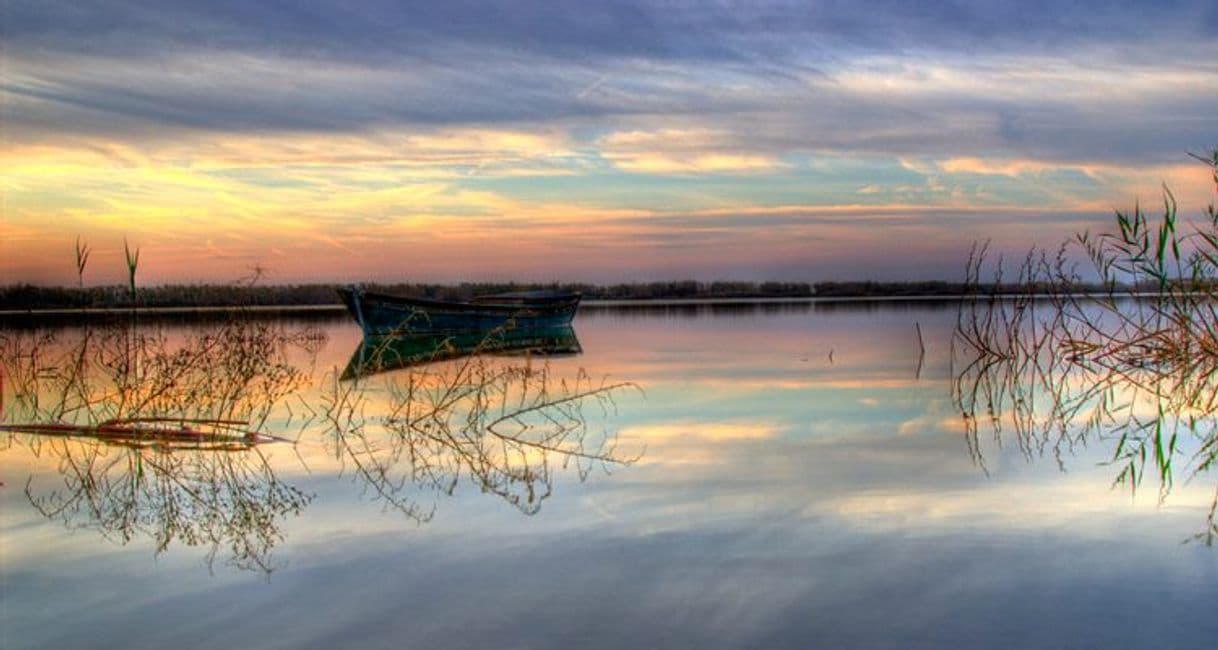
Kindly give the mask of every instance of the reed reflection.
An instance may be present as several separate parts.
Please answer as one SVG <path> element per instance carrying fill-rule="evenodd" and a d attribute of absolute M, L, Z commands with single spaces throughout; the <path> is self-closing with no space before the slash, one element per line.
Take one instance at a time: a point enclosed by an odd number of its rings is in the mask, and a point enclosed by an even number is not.
<path fill-rule="evenodd" d="M 146 539 L 158 554 L 176 546 L 202 548 L 209 568 L 217 559 L 239 568 L 270 572 L 276 567 L 271 552 L 285 540 L 285 520 L 303 513 L 315 497 L 279 477 L 288 459 L 320 440 L 371 494 L 420 523 L 431 519 L 439 496 L 454 494 L 464 482 L 501 499 L 526 514 L 535 514 L 553 491 L 560 471 L 584 481 L 593 470 L 629 465 L 636 457 L 621 452 L 609 421 L 616 409 L 614 395 L 633 384 L 595 378 L 584 370 L 554 369 L 550 357 L 580 353 L 580 344 L 571 328 L 414 339 L 365 339 L 344 368 L 317 378 L 312 369 L 327 338 L 313 327 L 236 317 L 222 324 L 187 330 L 126 322 L 76 329 L 0 331 L 0 425 L 10 453 L 27 455 L 31 469 L 23 492 L 39 515 L 73 529 L 89 529 L 120 545 Z M 37 459 L 50 459 L 55 471 L 43 471 Z M 284 450 L 272 464 L 272 447 Z"/>
<path fill-rule="evenodd" d="M 62 522 L 67 528 L 94 530 L 109 540 L 125 545 L 138 537 L 152 540 L 158 555 L 174 544 L 205 549 L 205 559 L 210 568 L 220 553 L 226 553 L 225 562 L 238 568 L 269 572 L 273 571 L 272 549 L 283 540 L 282 519 L 300 514 L 314 497 L 278 479 L 266 457 L 251 444 L 244 447 L 234 444 L 193 444 L 187 447 L 161 444 L 140 444 L 103 440 L 83 441 L 43 440 L 34 437 L 21 441 L 39 455 L 53 455 L 63 484 L 52 488 L 30 478 L 24 492 L 35 509 L 46 518 Z"/>
<path fill-rule="evenodd" d="M 22 447 L 35 457 L 54 459 L 61 483 L 31 474 L 24 492 L 37 512 L 68 527 L 94 530 L 121 545 L 141 537 L 152 541 L 158 554 L 176 544 L 205 548 L 209 567 L 223 550 L 230 565 L 269 572 L 273 569 L 271 550 L 283 537 L 280 527 L 285 516 L 299 514 L 313 497 L 279 480 L 259 447 L 285 439 L 269 432 L 266 421 L 277 405 L 308 383 L 308 374 L 288 361 L 289 349 L 317 352 L 325 338 L 314 328 L 292 329 L 236 318 L 219 327 L 173 339 L 160 330 L 129 324 L 81 329 L 77 339 L 65 332 L 25 331 L 0 334 L 0 368 L 6 381 L 0 396 L 0 430 L 8 434 L 9 448 Z"/>
<path fill-rule="evenodd" d="M 436 496 L 453 495 L 464 481 L 482 492 L 495 495 L 527 515 L 535 514 L 552 493 L 558 469 L 573 469 L 581 482 L 596 468 L 607 470 L 632 463 L 638 457 L 622 453 L 607 418 L 616 411 L 615 393 L 635 385 L 594 378 L 581 368 L 573 374 L 557 373 L 547 357 L 580 353 L 579 343 L 571 327 L 537 330 L 499 330 L 486 334 L 369 338 L 362 341 L 342 375 L 331 375 L 320 403 L 329 427 L 327 438 L 334 453 L 376 498 L 418 522 L 428 521 L 434 513 Z M 375 390 L 367 390 L 371 375 L 398 370 L 375 378 Z"/>
<path fill-rule="evenodd" d="M 953 340 L 954 381 L 952 394 L 964 420 L 969 451 L 979 466 L 986 467 L 979 434 L 987 429 L 997 443 L 1012 439 L 1026 458 L 1051 455 L 1064 470 L 1066 455 L 1095 441 L 1109 447 L 1108 461 L 1115 470 L 1113 484 L 1137 492 L 1149 474 L 1156 481 L 1159 501 L 1167 499 L 1181 474 L 1190 480 L 1210 470 L 1218 458 L 1218 357 L 1213 351 L 1214 313 L 1206 293 L 1169 290 L 1135 299 L 1112 293 L 1087 297 L 1058 293 L 1045 298 L 1041 277 L 1059 277 L 1061 266 L 1053 260 L 1029 255 L 1019 275 L 1025 292 L 1005 297 L 975 296 L 962 304 Z M 1218 537 L 1218 493 L 1216 489 L 1203 530 L 1192 538 L 1211 546 Z M 969 267 L 976 278 L 979 257 Z"/>

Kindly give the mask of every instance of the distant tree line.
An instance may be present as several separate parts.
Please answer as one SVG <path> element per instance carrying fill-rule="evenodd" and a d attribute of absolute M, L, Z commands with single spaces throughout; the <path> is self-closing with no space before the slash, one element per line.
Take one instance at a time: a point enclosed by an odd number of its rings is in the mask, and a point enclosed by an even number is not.
<path fill-rule="evenodd" d="M 462 300 L 478 295 L 531 290 L 577 291 L 590 300 L 736 299 L 755 298 L 813 298 L 957 296 L 973 293 L 997 293 L 1083 291 L 1099 291 L 1105 287 L 1086 285 L 1071 286 L 975 285 L 942 281 L 898 282 L 855 281 L 849 282 L 755 282 L 723 281 L 705 282 L 686 280 L 679 281 L 601 285 L 573 283 L 516 283 L 470 282 L 456 284 L 374 283 L 363 285 L 370 291 L 443 300 Z M 231 285 L 199 284 L 139 287 L 134 294 L 135 305 L 154 308 L 177 307 L 308 306 L 339 304 L 335 284 L 271 285 Z M 128 287 L 118 285 L 97 287 L 46 287 L 27 284 L 0 286 L 0 309 L 13 310 L 104 308 L 124 308 L 132 306 L 133 297 Z"/>

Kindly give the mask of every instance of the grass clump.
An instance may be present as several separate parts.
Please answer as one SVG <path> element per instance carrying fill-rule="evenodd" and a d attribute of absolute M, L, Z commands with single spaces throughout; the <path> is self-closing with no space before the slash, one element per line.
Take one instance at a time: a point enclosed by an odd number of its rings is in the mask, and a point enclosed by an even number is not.
<path fill-rule="evenodd" d="M 1132 211 L 1116 211 L 1113 230 L 1099 233 L 1083 232 L 1055 251 L 1031 250 L 1017 271 L 1019 291 L 1003 298 L 980 290 L 982 271 L 986 266 L 986 245 L 975 247 L 968 264 L 968 277 L 978 288 L 961 307 L 953 342 L 953 362 L 957 364 L 953 396 L 964 418 L 970 449 L 984 467 L 978 431 L 986 425 L 998 440 L 1013 438 L 1026 457 L 1052 455 L 1059 463 L 1078 446 L 1096 438 L 1112 445 L 1108 462 L 1117 469 L 1114 484 L 1136 491 L 1147 475 L 1157 477 L 1159 500 L 1167 499 L 1183 463 L 1188 479 L 1210 470 L 1218 461 L 1218 213 L 1212 203 L 1193 219 L 1183 218 L 1171 189 L 1164 187 L 1161 214 L 1153 217 L 1138 204 Z M 1218 538 L 1218 490 L 1204 530 L 1196 537 L 1210 545 Z M 1071 288 L 1098 277 L 1105 290 L 1097 293 L 1075 293 Z M 1210 167 L 1218 191 L 1218 153 L 1207 157 L 1193 156 Z M 1001 282 L 1002 262 L 996 272 Z"/>

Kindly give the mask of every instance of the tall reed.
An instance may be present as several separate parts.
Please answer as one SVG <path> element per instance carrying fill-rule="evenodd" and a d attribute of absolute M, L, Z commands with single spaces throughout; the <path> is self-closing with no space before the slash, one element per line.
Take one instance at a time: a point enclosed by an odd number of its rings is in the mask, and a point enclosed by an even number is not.
<path fill-rule="evenodd" d="M 1000 438 L 1005 430 L 1028 456 L 1050 453 L 1061 463 L 1063 454 L 1095 437 L 1112 444 L 1110 461 L 1118 470 L 1113 483 L 1136 491 L 1148 473 L 1157 476 L 1161 501 L 1172 491 L 1180 455 L 1186 452 L 1189 478 L 1211 469 L 1218 460 L 1218 215 L 1211 203 L 1200 218 L 1182 219 L 1174 194 L 1164 186 L 1161 216 L 1151 217 L 1139 204 L 1131 211 L 1116 211 L 1113 230 L 1099 233 L 1083 232 L 1054 253 L 1032 250 L 1019 269 L 1019 292 L 1002 298 L 978 290 L 962 304 L 953 340 L 953 362 L 958 369 L 953 393 L 965 421 L 971 453 L 983 465 L 977 433 L 984 422 Z M 970 281 L 980 288 L 987 247 L 975 246 L 967 267 Z M 1100 278 L 1107 290 L 1096 295 L 1072 293 L 1087 273 Z M 1205 531 L 1197 536 L 1210 545 L 1218 536 L 1218 490 Z M 1209 158 L 1196 157 L 1210 166 L 1218 191 L 1218 153 Z M 1078 251 L 1089 266 L 1082 270 L 1069 260 Z M 1127 293 L 1125 285 L 1139 290 L 1135 296 Z M 1001 261 L 995 274 L 1001 279 Z"/>
<path fill-rule="evenodd" d="M 124 254 L 128 277 L 128 285 L 132 306 L 136 305 L 136 284 L 135 279 L 139 262 L 140 250 L 137 246 L 134 250 L 130 247 L 126 237 L 124 237 Z"/>
<path fill-rule="evenodd" d="M 83 292 L 83 277 L 91 250 L 84 241 L 78 236 L 75 242 L 75 265 L 78 277 L 78 289 Z"/>

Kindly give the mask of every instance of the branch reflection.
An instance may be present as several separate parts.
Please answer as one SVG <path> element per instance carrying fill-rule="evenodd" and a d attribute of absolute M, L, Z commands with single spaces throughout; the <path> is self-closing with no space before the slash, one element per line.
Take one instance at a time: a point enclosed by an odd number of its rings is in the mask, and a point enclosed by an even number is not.
<path fill-rule="evenodd" d="M 578 353 L 580 345 L 569 327 L 562 331 L 498 332 L 472 339 L 370 339 L 363 342 L 342 376 L 331 376 L 321 404 L 329 426 L 328 439 L 336 456 L 348 465 L 375 497 L 421 523 L 433 517 L 435 495 L 453 495 L 464 480 L 530 515 L 553 493 L 556 469 L 574 468 L 579 481 L 585 480 L 593 469 L 628 465 L 638 457 L 620 453 L 615 433 L 608 428 L 607 417 L 616 411 L 615 393 L 634 384 L 594 379 L 582 369 L 566 377 L 555 371 L 546 355 Z M 366 388 L 367 375 L 393 367 L 402 370 L 382 376 L 374 392 Z"/>
<path fill-rule="evenodd" d="M 615 395 L 632 384 L 595 378 L 582 370 L 557 370 L 549 357 L 581 352 L 573 331 L 496 332 L 463 338 L 363 341 L 343 373 L 336 368 L 318 382 L 310 369 L 326 339 L 319 331 L 238 317 L 225 324 L 184 331 L 130 323 L 73 330 L 0 331 L 0 426 L 10 450 L 53 462 L 54 472 L 32 470 L 24 492 L 38 513 L 69 528 L 92 530 L 119 544 L 147 540 L 159 554 L 177 546 L 202 548 L 209 568 L 218 559 L 236 567 L 270 573 L 276 566 L 271 553 L 284 539 L 284 521 L 302 513 L 314 498 L 279 477 L 268 449 L 296 452 L 297 441 L 321 441 L 370 494 L 419 523 L 432 518 L 437 500 L 467 483 L 527 514 L 537 513 L 565 469 L 582 482 L 597 468 L 608 471 L 636 460 L 620 451 L 608 420 L 616 411 Z"/>
<path fill-rule="evenodd" d="M 275 545 L 284 539 L 280 522 L 289 515 L 298 515 L 313 497 L 278 479 L 261 451 L 252 446 L 242 449 L 232 445 L 184 447 L 117 445 L 110 441 L 34 441 L 26 443 L 57 458 L 62 484 L 60 488 L 47 488 L 30 479 L 24 489 L 31 504 L 45 517 L 62 522 L 67 528 L 95 530 L 105 538 L 123 545 L 141 536 L 153 540 L 158 555 L 175 543 L 205 549 L 209 567 L 223 549 L 228 552 L 226 562 L 239 568 L 270 572 L 274 567 L 270 555 Z"/>
<path fill-rule="evenodd" d="M 7 382 L 0 394 L 0 430 L 7 432 L 10 444 L 26 448 L 33 456 L 54 458 L 61 483 L 55 488 L 43 476 L 27 479 L 25 494 L 39 513 L 74 529 L 90 529 L 123 545 L 137 538 L 151 539 L 158 554 L 176 544 L 205 548 L 209 567 L 222 549 L 233 566 L 271 572 L 271 550 L 284 537 L 279 527 L 286 516 L 299 514 L 312 497 L 278 479 L 259 446 L 282 439 L 268 433 L 267 420 L 276 405 L 308 383 L 308 375 L 286 359 L 291 347 L 315 353 L 325 339 L 316 329 L 291 330 L 236 318 L 221 327 L 173 338 L 158 330 L 129 324 L 82 331 L 77 341 L 49 332 L 19 332 L 0 335 L 0 370 Z"/>

